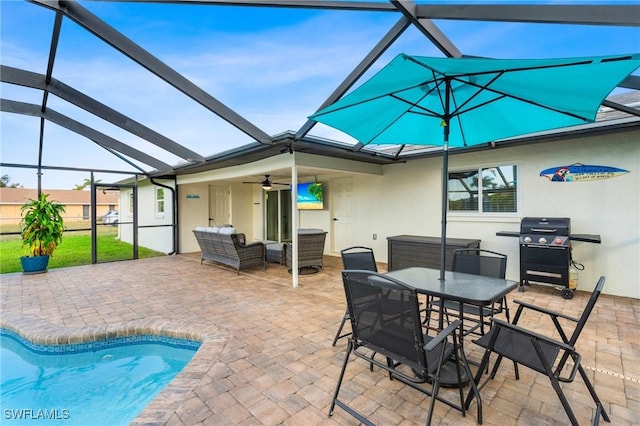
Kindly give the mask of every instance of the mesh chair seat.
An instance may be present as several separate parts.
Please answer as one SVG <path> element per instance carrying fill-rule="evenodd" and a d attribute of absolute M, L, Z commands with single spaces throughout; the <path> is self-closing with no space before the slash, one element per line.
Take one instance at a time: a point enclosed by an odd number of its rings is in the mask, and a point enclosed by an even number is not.
<path fill-rule="evenodd" d="M 542 336 L 529 332 L 524 333 L 516 329 L 510 329 L 502 322 L 499 327 L 495 327 L 482 337 L 475 341 L 476 344 L 485 348 L 492 347 L 492 351 L 500 355 L 505 356 L 517 363 L 528 367 L 540 373 L 546 374 L 545 365 L 553 365 L 554 361 L 557 357 L 561 348 L 556 342 L 550 343 Z M 537 341 L 539 347 L 542 352 L 542 357 L 537 352 L 533 341 Z M 495 337 L 495 342 L 491 342 Z"/>
<path fill-rule="evenodd" d="M 491 353 L 496 353 L 498 357 L 489 376 L 478 388 L 482 389 L 488 381 L 494 379 L 503 357 L 513 361 L 516 380 L 519 379 L 518 365 L 525 366 L 548 377 L 572 425 L 579 424 L 559 383 L 572 383 L 578 372 L 596 405 L 593 422 L 597 424 L 601 416 L 606 422 L 610 420 L 586 372 L 581 364 L 581 356 L 575 349 L 576 343 L 595 305 L 605 283 L 605 279 L 603 275 L 598 281 L 592 294 L 580 317 L 574 318 L 561 313 L 527 303 L 514 301 L 519 306 L 512 324 L 492 317 L 493 326 L 489 332 L 474 342 L 486 349 L 474 381 L 479 384 L 484 370 L 488 367 Z M 547 316 L 551 319 L 561 340 L 548 337 L 520 327 L 517 323 L 525 309 Z M 561 325 L 560 319 L 577 324 L 570 336 Z M 472 395 L 469 395 L 465 404 L 468 409 Z M 570 366 L 568 373 L 563 370 Z M 567 362 L 572 360 L 572 366 Z"/>

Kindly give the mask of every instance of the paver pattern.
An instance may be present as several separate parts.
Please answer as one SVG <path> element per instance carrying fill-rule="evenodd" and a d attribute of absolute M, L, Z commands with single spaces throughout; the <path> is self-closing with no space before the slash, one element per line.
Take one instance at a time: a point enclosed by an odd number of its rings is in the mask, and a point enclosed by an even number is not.
<path fill-rule="evenodd" d="M 287 268 L 276 264 L 239 273 L 221 266 L 200 263 L 198 254 L 191 254 L 51 270 L 41 275 L 6 274 L 1 276 L 1 323 L 34 341 L 52 343 L 80 342 L 120 335 L 149 332 L 203 340 L 203 345 L 185 369 L 136 419 L 135 425 L 354 425 L 359 423 L 339 408 L 328 418 L 328 409 L 344 356 L 347 340 L 341 338 L 335 348 L 330 345 L 345 309 L 340 258 L 327 256 L 322 272 L 300 276 L 299 288 L 293 288 Z M 578 350 L 614 425 L 640 425 L 640 300 L 602 295 L 579 341 Z M 520 381 L 515 381 L 510 363 L 505 363 L 496 377 L 482 392 L 485 425 L 565 425 L 568 420 L 546 377 L 522 368 Z M 426 418 L 427 397 L 395 381 L 390 381 L 384 371 L 369 372 L 366 362 L 351 360 L 340 396 L 380 425 L 404 425 L 423 424 Z M 513 299 L 527 301 L 578 317 L 595 283 L 580 282 L 580 290 L 572 300 L 564 300 L 551 286 L 529 286 L 526 292 L 507 295 L 513 313 Z M 579 376 L 574 383 L 562 385 L 581 424 L 591 424 L 595 408 Z M 475 404 L 465 418 L 442 403 L 435 404 L 434 424 L 476 425 Z M 555 335 L 551 321 L 531 313 L 521 318 L 520 325 L 547 334 Z M 471 360 L 479 361 L 481 350 L 467 339 L 464 349 Z"/>

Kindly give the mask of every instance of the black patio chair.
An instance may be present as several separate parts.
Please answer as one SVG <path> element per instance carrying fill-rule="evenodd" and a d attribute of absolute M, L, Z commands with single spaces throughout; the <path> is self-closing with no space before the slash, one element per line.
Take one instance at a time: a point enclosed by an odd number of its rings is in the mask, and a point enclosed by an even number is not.
<path fill-rule="evenodd" d="M 507 256 L 503 254 L 492 251 L 481 249 L 458 249 L 453 251 L 453 260 L 452 271 L 505 279 L 507 261 Z M 474 326 L 465 328 L 465 333 L 485 334 L 485 326 L 489 326 L 490 322 L 487 319 L 504 312 L 507 320 L 510 321 L 510 317 L 506 297 L 505 295 L 499 302 L 494 303 L 490 306 L 481 307 L 476 305 L 462 304 L 462 308 L 459 303 L 450 301 L 444 301 L 443 306 L 443 310 L 445 317 L 453 316 L 467 322 L 471 322 L 475 324 Z"/>
<path fill-rule="evenodd" d="M 351 246 L 340 251 L 344 270 L 350 269 L 353 270 L 365 270 L 377 272 L 377 266 L 373 250 L 371 248 L 362 246 Z M 349 320 L 349 313 L 347 308 L 341 322 L 336 334 L 332 343 L 334 347 L 339 339 L 350 335 L 350 332 L 341 335 L 345 323 Z"/>
<path fill-rule="evenodd" d="M 339 379 L 335 390 L 329 412 L 330 417 L 336 405 L 366 425 L 372 424 L 365 416 L 338 398 L 347 365 L 352 354 L 387 371 L 391 380 L 395 379 L 430 396 L 430 404 L 427 419 L 427 426 L 431 423 L 435 401 L 440 401 L 458 410 L 465 416 L 466 412 L 464 403 L 462 371 L 471 377 L 468 363 L 463 353 L 458 328 L 461 322 L 455 321 L 434 337 L 426 336 L 423 331 L 417 292 L 414 288 L 387 276 L 372 271 L 344 270 L 342 275 L 352 329 Z M 455 363 L 460 401 L 459 405 L 439 395 L 441 367 L 448 361 Z M 474 382 L 470 380 L 472 393 L 476 396 L 478 407 L 478 422 L 482 423 L 481 402 Z M 375 360 L 370 357 L 371 351 L 386 357 L 386 362 Z M 430 389 L 424 384 L 428 382 L 432 384 Z"/>
<path fill-rule="evenodd" d="M 604 275 L 598 281 L 592 294 L 579 319 L 573 317 L 520 301 L 515 301 L 518 307 L 513 323 L 509 323 L 493 318 L 493 326 L 489 332 L 474 342 L 487 349 L 486 350 L 474 380 L 479 384 L 483 371 L 488 365 L 491 353 L 495 352 L 498 356 L 490 375 L 478 388 L 482 389 L 495 376 L 503 358 L 513 360 L 516 380 L 519 379 L 518 363 L 547 376 L 573 426 L 579 424 L 559 383 L 572 383 L 578 372 L 596 405 L 593 423 L 597 424 L 601 415 L 605 421 L 611 422 L 594 388 L 581 364 L 581 357 L 574 347 L 595 305 L 605 283 Z M 562 340 L 560 341 L 525 329 L 516 325 L 525 308 L 549 316 Z M 560 320 L 566 320 L 577 325 L 569 337 L 561 325 Z M 466 408 L 470 406 L 472 394 L 466 400 Z M 570 367 L 568 374 L 563 375 L 564 367 Z M 568 362 L 570 358 L 572 365 Z"/>

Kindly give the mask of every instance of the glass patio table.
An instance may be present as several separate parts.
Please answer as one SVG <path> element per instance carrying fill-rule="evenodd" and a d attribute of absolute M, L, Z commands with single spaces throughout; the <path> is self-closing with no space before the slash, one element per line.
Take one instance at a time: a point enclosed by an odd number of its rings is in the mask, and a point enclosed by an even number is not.
<path fill-rule="evenodd" d="M 440 281 L 440 270 L 422 267 L 411 267 L 404 269 L 395 270 L 384 274 L 415 288 L 418 293 L 440 298 L 439 329 L 443 328 L 443 317 L 442 306 L 444 299 L 460 303 L 460 312 L 462 312 L 462 304 L 469 304 L 481 307 L 488 306 L 495 302 L 500 301 L 504 296 L 518 287 L 518 282 L 510 280 L 449 271 L 445 271 L 445 281 Z M 442 375 L 442 384 L 457 384 L 455 368 L 444 367 L 451 372 Z M 460 328 L 461 342 L 463 342 L 464 331 L 462 322 Z"/>
<path fill-rule="evenodd" d="M 482 307 L 490 305 L 498 301 L 507 294 L 518 287 L 518 282 L 510 280 L 458 272 L 446 271 L 444 281 L 439 280 L 440 270 L 422 267 L 411 267 L 387 272 L 385 275 L 401 281 L 415 288 L 418 293 L 439 298 L 441 302 L 445 300 Z M 440 310 L 439 327 L 442 328 L 443 317 Z"/>

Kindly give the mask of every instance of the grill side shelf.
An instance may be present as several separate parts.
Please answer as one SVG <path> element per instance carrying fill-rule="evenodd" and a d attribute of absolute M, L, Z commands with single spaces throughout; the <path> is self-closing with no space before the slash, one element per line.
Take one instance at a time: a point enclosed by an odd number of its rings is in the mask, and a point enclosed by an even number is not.
<path fill-rule="evenodd" d="M 570 240 L 572 241 L 576 241 L 592 243 L 599 244 L 601 243 L 601 236 L 596 234 L 571 234 L 570 236 Z"/>
<path fill-rule="evenodd" d="M 571 241 L 586 242 L 590 243 L 601 244 L 601 236 L 596 234 L 571 234 L 569 237 Z M 520 232 L 516 231 L 500 231 L 496 232 L 496 236 L 516 237 L 520 237 Z"/>

